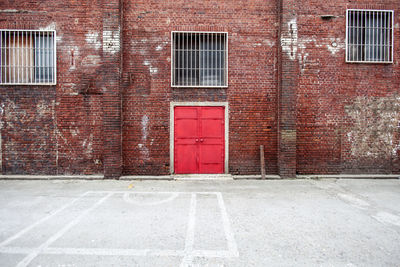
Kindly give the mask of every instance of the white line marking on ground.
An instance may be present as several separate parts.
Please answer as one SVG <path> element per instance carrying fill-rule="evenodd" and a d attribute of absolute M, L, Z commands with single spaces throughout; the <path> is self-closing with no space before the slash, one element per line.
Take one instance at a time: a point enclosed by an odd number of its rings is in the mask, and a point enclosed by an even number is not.
<path fill-rule="evenodd" d="M 85 192 L 85 193 L 63 206 L 57 210 L 44 217 L 36 222 L 30 225 L 7 239 L 0 243 L 0 247 L 5 246 L 14 240 L 17 239 L 35 227 L 51 218 L 59 213 L 72 205 L 81 199 L 90 192 Z"/>
<path fill-rule="evenodd" d="M 337 193 L 338 197 L 358 207 L 358 208 L 365 209 L 370 205 L 369 203 L 353 195 L 341 193 Z"/>
<path fill-rule="evenodd" d="M 168 198 L 163 200 L 152 202 L 142 202 L 136 201 L 129 197 L 130 194 L 136 194 L 136 192 L 128 192 L 123 194 L 123 200 L 128 203 L 140 206 L 153 206 L 162 204 L 173 200 L 178 197 L 179 193 L 171 193 L 171 196 Z M 158 193 L 153 193 L 156 194 Z"/>
<path fill-rule="evenodd" d="M 383 223 L 389 223 L 400 227 L 400 217 L 396 215 L 386 212 L 378 212 L 376 215 L 372 216 L 374 218 L 379 221 Z"/>
<path fill-rule="evenodd" d="M 46 249 L 54 242 L 64 234 L 71 228 L 75 225 L 86 215 L 90 212 L 95 209 L 112 195 L 112 193 L 108 193 L 105 197 L 102 198 L 89 208 L 84 211 L 78 216 L 73 220 L 52 236 L 46 241 L 23 259 L 23 260 L 19 262 L 17 266 L 20 267 L 26 266 L 39 254 L 45 249 Z"/>
<path fill-rule="evenodd" d="M 193 256 L 192 254 L 194 246 L 195 225 L 196 217 L 196 211 L 197 203 L 196 194 L 192 192 L 191 197 L 188 225 L 186 237 L 185 242 L 185 256 L 184 256 L 180 265 L 182 267 L 190 266 L 193 260 Z"/>
<path fill-rule="evenodd" d="M 120 194 L 130 193 L 141 194 L 170 194 L 174 193 L 179 194 L 193 194 L 191 193 L 198 194 L 204 194 L 208 195 L 210 194 L 214 194 L 216 195 L 220 193 L 221 192 L 190 192 L 172 191 L 168 192 L 162 191 L 164 192 L 150 191 L 109 191 L 88 191 L 88 193 L 99 194 L 105 194 L 109 193 Z"/>
<path fill-rule="evenodd" d="M 10 254 L 28 254 L 17 266 L 27 266 L 38 254 L 65 255 L 87 255 L 110 256 L 166 256 L 172 256 L 183 257 L 181 266 L 191 266 L 194 257 L 215 258 L 225 258 L 238 257 L 239 255 L 236 242 L 232 231 L 222 195 L 220 192 L 142 192 L 120 191 L 90 191 L 73 201 L 75 202 L 85 195 L 91 193 L 103 193 L 108 194 L 89 208 L 84 211 L 77 217 L 37 248 L 11 247 L 0 247 L 0 252 Z M 150 194 L 190 194 L 191 196 L 187 233 L 185 241 L 185 250 L 138 249 L 86 248 L 50 248 L 49 246 L 53 243 L 81 220 L 85 216 L 96 208 L 111 196 L 116 193 L 128 193 Z M 194 250 L 194 239 L 196 222 L 197 194 L 215 194 L 218 200 L 218 204 L 221 212 L 223 226 L 229 250 Z M 72 202 L 67 205 L 71 205 Z"/>
<path fill-rule="evenodd" d="M 45 248 L 39 254 L 54 255 L 84 255 L 107 256 L 147 256 L 166 257 L 171 256 L 184 257 L 187 253 L 183 250 L 168 250 L 146 249 L 128 249 L 98 248 Z M 232 257 L 232 253 L 227 250 L 194 250 L 191 252 L 191 256 L 196 257 L 223 258 L 228 258 Z M 13 254 L 28 254 L 37 252 L 37 248 L 11 247 L 4 247 L 0 249 L 0 253 Z"/>
<path fill-rule="evenodd" d="M 221 212 L 223 225 L 225 233 L 226 238 L 228 243 L 228 248 L 230 252 L 231 252 L 233 257 L 239 257 L 239 254 L 236 242 L 232 231 L 224 202 L 221 192 L 217 192 L 217 197 L 219 205 Z"/>

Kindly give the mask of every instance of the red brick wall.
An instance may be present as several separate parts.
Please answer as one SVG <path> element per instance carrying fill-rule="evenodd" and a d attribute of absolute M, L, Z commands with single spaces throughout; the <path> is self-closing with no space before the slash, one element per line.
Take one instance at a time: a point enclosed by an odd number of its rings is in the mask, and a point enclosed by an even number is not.
<path fill-rule="evenodd" d="M 400 35 L 398 15 L 400 8 L 397 0 L 373 1 L 300 1 L 289 0 L 263 1 L 259 0 L 245 1 L 157 1 L 116 0 L 78 1 L 68 0 L 64 1 L 3 1 L 0 8 L 0 29 L 57 29 L 57 86 L 0 86 L 1 173 L 6 174 L 104 174 L 109 178 L 125 175 L 156 175 L 169 173 L 169 127 L 170 101 L 208 101 L 229 102 L 229 173 L 234 174 L 259 174 L 259 145 L 264 145 L 267 174 L 279 174 L 285 177 L 293 177 L 297 174 L 370 173 L 400 173 L 400 135 L 399 131 L 400 97 L 400 74 L 399 59 Z M 229 74 L 228 89 L 170 88 L 171 34 L 172 30 L 209 31 L 227 31 L 229 41 Z M 345 64 L 345 8 L 393 9 L 395 13 L 394 64 Z M 326 21 L 320 15 L 335 15 Z"/>
<path fill-rule="evenodd" d="M 277 173 L 276 98 L 276 69 L 277 15 L 275 1 L 124 1 L 124 14 L 123 53 L 124 57 L 123 116 L 123 154 L 125 174 L 169 174 L 169 116 L 170 101 L 227 101 L 229 105 L 230 134 L 229 139 L 229 172 L 233 174 L 255 174 L 260 172 L 259 153 L 259 145 L 265 145 L 268 173 Z M 175 30 L 202 31 L 228 31 L 229 47 L 229 80 L 227 89 L 170 88 L 171 32 Z"/>
<path fill-rule="evenodd" d="M 101 1 L 66 1 L 2 1 L 0 17 L 0 29 L 32 29 L 36 30 L 42 28 L 55 29 L 57 33 L 57 86 L 0 86 L 0 97 L 2 113 L 0 119 L 3 126 L 1 130 L 2 142 L 1 150 L 2 154 L 2 174 L 90 174 L 103 173 L 103 138 L 104 134 L 103 119 L 104 118 L 102 93 L 108 88 L 107 82 L 101 81 L 102 65 L 104 58 L 102 48 L 103 16 L 104 8 Z"/>
<path fill-rule="evenodd" d="M 297 21 L 298 27 L 298 52 L 297 59 L 300 63 L 299 72 L 299 84 L 297 98 L 297 172 L 302 174 L 363 173 L 384 173 L 399 172 L 399 114 L 400 108 L 399 95 L 400 83 L 399 48 L 400 44 L 399 19 L 399 1 L 345 1 L 341 0 L 328 3 L 324 1 L 313 1 L 311 5 L 303 5 L 299 8 Z M 385 9 L 394 10 L 395 17 L 394 46 L 394 64 L 355 64 L 345 63 L 345 40 L 346 8 L 375 9 Z M 329 14 L 336 16 L 329 20 L 324 20 L 319 16 Z"/>

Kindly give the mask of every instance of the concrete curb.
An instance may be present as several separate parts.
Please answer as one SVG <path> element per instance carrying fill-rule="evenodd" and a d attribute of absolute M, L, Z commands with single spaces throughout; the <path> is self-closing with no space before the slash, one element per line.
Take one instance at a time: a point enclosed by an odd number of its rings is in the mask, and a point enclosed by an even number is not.
<path fill-rule="evenodd" d="M 170 181 L 173 180 L 182 181 L 205 180 L 227 181 L 232 180 L 261 180 L 261 175 L 232 175 L 228 174 L 210 175 L 201 175 L 192 174 L 188 175 L 178 175 L 142 176 L 121 176 L 119 180 L 127 181 L 132 180 L 166 180 Z M 0 180 L 105 180 L 104 175 L 0 175 Z M 295 179 L 400 179 L 400 174 L 359 174 L 355 175 L 351 174 L 340 174 L 336 175 L 297 175 Z M 278 175 L 266 175 L 266 180 L 294 180 L 290 179 L 282 178 Z"/>
<path fill-rule="evenodd" d="M 297 175 L 296 178 L 301 179 L 400 179 L 400 174 L 355 174 L 357 175 L 349 174 L 339 174 L 337 175 Z"/>
<path fill-rule="evenodd" d="M 101 175 L 0 175 L 0 180 L 103 180 L 105 176 Z"/>

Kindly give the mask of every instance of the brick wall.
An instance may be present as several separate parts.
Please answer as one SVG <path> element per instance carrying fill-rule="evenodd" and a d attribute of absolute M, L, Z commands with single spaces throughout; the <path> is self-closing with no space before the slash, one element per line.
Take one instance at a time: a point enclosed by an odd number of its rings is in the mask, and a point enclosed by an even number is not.
<path fill-rule="evenodd" d="M 103 173 L 103 163 L 104 159 L 103 140 L 104 133 L 103 120 L 104 116 L 103 107 L 104 100 L 102 94 L 109 87 L 106 82 L 102 81 L 100 74 L 106 72 L 101 69 L 102 63 L 105 59 L 102 52 L 103 14 L 104 10 L 101 1 L 3 1 L 0 10 L 0 29 L 55 29 L 57 33 L 57 86 L 0 86 L 1 115 L 2 159 L 2 174 L 94 174 Z"/>
<path fill-rule="evenodd" d="M 260 172 L 259 153 L 259 145 L 265 145 L 268 173 L 277 173 L 276 96 L 276 64 L 277 18 L 276 3 L 260 1 L 125 1 L 124 12 L 123 54 L 124 59 L 123 114 L 123 157 L 125 174 L 169 174 L 169 110 L 171 101 L 226 101 L 229 105 L 230 134 L 229 139 L 229 172 L 233 174 L 256 174 Z M 228 31 L 229 49 L 229 83 L 227 89 L 216 89 L 170 88 L 171 34 L 173 30 L 194 31 Z"/>
<path fill-rule="evenodd" d="M 345 1 L 341 0 L 330 3 L 323 1 L 313 1 L 311 6 L 303 4 L 298 11 L 298 54 L 296 59 L 299 63 L 299 82 L 297 98 L 298 107 L 297 116 L 297 172 L 303 174 L 368 173 L 384 173 L 399 172 L 399 110 L 400 78 L 399 53 L 394 52 L 394 64 L 355 64 L 345 63 L 345 40 L 346 8 L 375 9 L 385 9 L 394 10 L 395 17 L 394 42 L 395 51 L 399 50 L 399 1 Z M 334 15 L 332 19 L 324 20 L 320 15 Z"/>
<path fill-rule="evenodd" d="M 57 86 L 0 86 L 1 173 L 7 174 L 102 174 L 111 178 L 127 175 L 160 175 L 169 173 L 169 141 L 170 101 L 208 101 L 229 102 L 229 173 L 234 174 L 256 174 L 260 173 L 259 146 L 264 144 L 267 174 L 279 174 L 283 177 L 293 177 L 297 174 L 378 173 L 400 173 L 400 135 L 399 131 L 400 93 L 399 52 L 400 41 L 398 0 L 374 1 L 300 1 L 287 0 L 265 1 L 161 1 L 135 0 L 58 1 L 5 1 L 0 8 L 0 29 L 55 29 L 57 33 Z M 196 31 L 228 31 L 229 49 L 229 73 L 228 88 L 218 89 L 170 88 L 171 34 L 173 30 Z M 394 64 L 345 64 L 345 8 L 393 9 L 395 13 Z M 334 15 L 329 19 L 323 19 L 321 15 Z"/>

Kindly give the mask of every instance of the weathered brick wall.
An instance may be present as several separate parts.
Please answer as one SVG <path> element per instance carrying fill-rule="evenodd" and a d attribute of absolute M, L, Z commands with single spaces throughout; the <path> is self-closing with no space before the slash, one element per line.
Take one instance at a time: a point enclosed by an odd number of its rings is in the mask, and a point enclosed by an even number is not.
<path fill-rule="evenodd" d="M 400 167 L 400 72 L 399 60 L 400 34 L 398 14 L 400 9 L 398 0 L 310 1 L 277 0 L 273 1 L 182 1 L 115 0 L 79 1 L 3 1 L 0 6 L 0 29 L 57 29 L 57 86 L 0 86 L 0 165 L 2 174 L 91 174 L 104 173 L 106 177 L 146 174 L 155 175 L 169 173 L 170 101 L 217 101 L 229 103 L 229 172 L 233 174 L 259 174 L 259 145 L 264 145 L 267 173 L 291 177 L 297 174 L 368 173 L 400 173 Z M 170 88 L 171 34 L 172 30 L 209 31 L 227 31 L 229 36 L 229 86 L 225 89 Z M 345 64 L 345 8 L 393 9 L 395 13 L 394 64 Z M 320 17 L 327 14 L 335 16 L 327 20 Z"/>
<path fill-rule="evenodd" d="M 400 45 L 399 18 L 399 1 L 395 0 L 381 1 L 346 1 L 342 0 L 329 3 L 325 1 L 313 1 L 311 5 L 303 5 L 299 7 L 297 22 L 298 32 L 298 48 L 296 60 L 299 64 L 299 84 L 297 98 L 297 172 L 302 174 L 359 173 L 384 173 L 399 172 L 399 123 L 400 71 L 398 50 Z M 345 40 L 346 8 L 375 9 L 385 9 L 394 10 L 395 17 L 394 44 L 394 64 L 355 64 L 345 63 Z M 321 15 L 334 15 L 333 19 L 323 20 Z"/>
<path fill-rule="evenodd" d="M 55 29 L 57 33 L 57 86 L 0 86 L 1 113 L 0 113 L 2 145 L 2 174 L 90 174 L 103 172 L 103 99 L 100 93 L 107 88 L 99 77 L 104 59 L 102 48 L 103 7 L 99 1 L 2 1 L 0 8 L 0 29 Z"/>
<path fill-rule="evenodd" d="M 169 174 L 169 115 L 171 101 L 227 101 L 229 105 L 229 133 L 229 172 L 233 174 L 255 174 L 260 172 L 259 153 L 259 145 L 264 145 L 268 173 L 277 173 L 276 72 L 277 11 L 275 1 L 124 1 L 123 61 L 123 75 L 123 150 L 124 174 Z M 229 85 L 227 89 L 170 88 L 171 34 L 173 30 L 204 31 L 227 31 L 229 36 Z"/>

